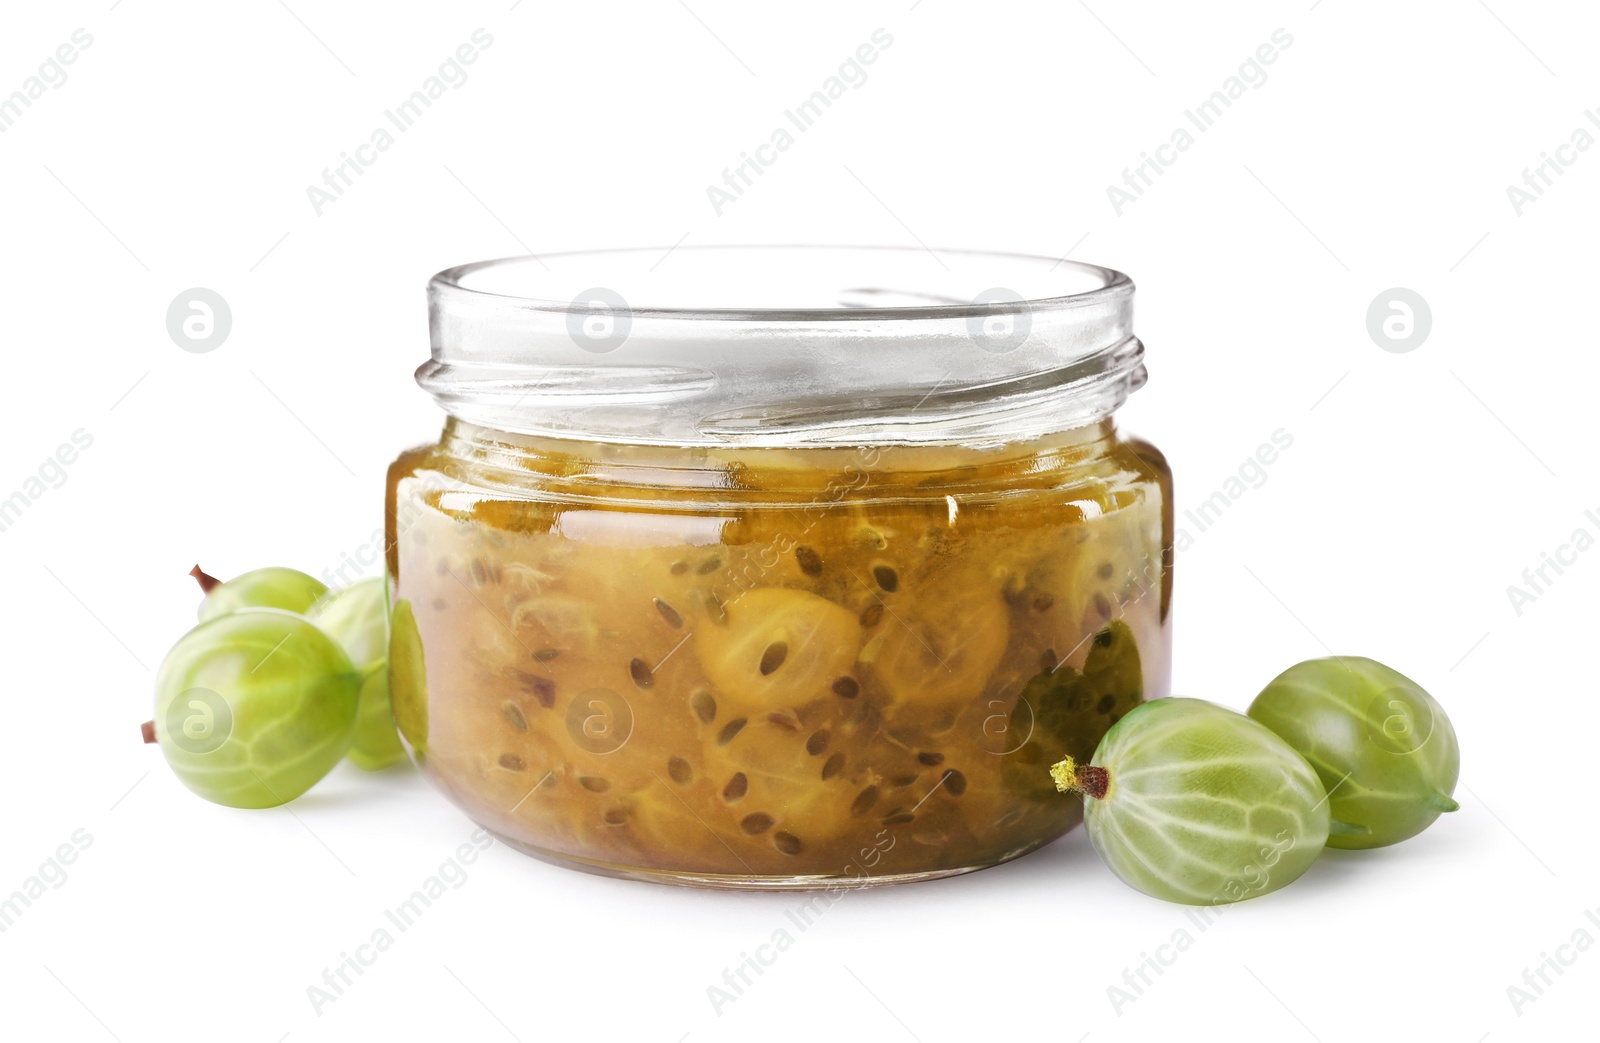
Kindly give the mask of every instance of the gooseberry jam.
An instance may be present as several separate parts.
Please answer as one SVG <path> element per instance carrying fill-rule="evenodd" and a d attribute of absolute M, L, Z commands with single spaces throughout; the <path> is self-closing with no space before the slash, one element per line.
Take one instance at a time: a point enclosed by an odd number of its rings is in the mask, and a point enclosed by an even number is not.
<path fill-rule="evenodd" d="M 1124 325 L 1132 285 L 1102 268 L 1070 273 L 1095 289 L 967 305 L 1001 255 L 963 255 L 978 286 L 952 305 L 872 298 L 873 309 L 643 309 L 594 288 L 593 263 L 618 264 L 616 255 L 579 255 L 576 301 L 473 285 L 475 267 L 444 273 L 434 283 L 435 358 L 421 377 L 452 414 L 438 443 L 403 454 L 388 471 L 392 699 L 401 734 L 424 773 L 476 821 L 530 854 L 599 872 L 728 887 L 811 887 L 921 879 L 990 866 L 1034 849 L 1074 826 L 1082 806 L 1055 793 L 1048 767 L 1068 754 L 1086 761 L 1109 726 L 1142 701 L 1167 694 L 1170 651 L 1171 475 L 1157 450 L 1119 433 L 1109 413 L 1143 377 Z M 855 372 L 819 372 L 815 356 L 863 335 L 887 352 L 917 351 L 917 364 L 882 373 L 893 358 L 862 362 Z M 738 355 L 771 353 L 774 328 L 808 350 L 737 365 Z M 958 400 L 933 384 L 941 350 L 956 361 Z M 707 357 L 707 345 L 732 337 L 718 322 L 738 323 L 746 340 L 731 355 Z M 740 262 L 721 254 L 684 262 L 725 275 Z M 887 388 L 840 401 L 855 376 Z M 1065 393 L 1040 359 L 1079 374 Z M 911 345 L 881 326 L 923 322 Z M 618 369 L 652 389 L 629 400 Z M 809 275 L 840 280 L 835 256 Z M 1084 296 L 1122 288 L 1083 315 Z M 701 342 L 685 346 L 673 323 L 700 331 Z M 1021 370 L 1015 390 L 981 386 Z M 1014 320 L 994 335 L 981 328 L 996 314 Z M 866 295 L 867 274 L 840 284 Z M 500 334 L 539 313 L 515 338 Z"/>

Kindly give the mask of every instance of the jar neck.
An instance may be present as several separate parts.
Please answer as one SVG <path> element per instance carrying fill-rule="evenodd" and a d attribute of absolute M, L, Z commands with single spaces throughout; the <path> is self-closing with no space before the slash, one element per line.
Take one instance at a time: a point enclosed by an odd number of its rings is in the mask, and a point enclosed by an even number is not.
<path fill-rule="evenodd" d="M 546 366 L 535 374 L 431 361 L 418 368 L 416 379 L 454 419 L 481 427 L 563 440 L 598 439 L 641 446 L 684 446 L 801 449 L 862 445 L 1000 447 L 1107 420 L 1146 380 L 1142 343 L 1131 335 L 1084 359 L 1018 376 L 998 378 L 983 372 L 920 373 L 910 392 L 884 387 L 828 396 L 782 388 L 763 398 L 757 389 L 740 401 L 726 396 L 714 410 L 707 407 L 720 383 L 740 384 L 734 363 L 724 362 L 722 375 L 680 366 Z"/>
<path fill-rule="evenodd" d="M 525 491 L 531 486 L 566 496 L 580 495 L 584 489 L 717 490 L 736 500 L 814 499 L 819 488 L 859 488 L 869 497 L 924 497 L 971 492 L 987 495 L 1068 483 L 1076 476 L 1096 471 L 1121 436 L 1109 415 L 1093 422 L 1031 439 L 979 446 L 955 445 L 814 446 L 800 448 L 671 446 L 602 442 L 509 432 L 450 417 L 443 429 L 439 450 L 472 470 L 475 482 Z"/>

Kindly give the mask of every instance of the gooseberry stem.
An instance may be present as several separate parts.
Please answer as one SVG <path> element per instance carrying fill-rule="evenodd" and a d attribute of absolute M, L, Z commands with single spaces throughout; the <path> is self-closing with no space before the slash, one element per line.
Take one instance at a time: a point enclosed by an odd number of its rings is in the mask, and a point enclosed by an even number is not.
<path fill-rule="evenodd" d="M 1079 765 L 1069 756 L 1050 767 L 1051 775 L 1060 792 L 1078 792 L 1089 798 L 1104 799 L 1109 787 L 1109 773 L 1106 768 L 1087 764 Z"/>
<path fill-rule="evenodd" d="M 157 742 L 155 731 L 155 724 L 154 720 L 149 720 L 140 725 L 143 742 L 146 744 L 152 744 Z"/>
<path fill-rule="evenodd" d="M 197 581 L 203 593 L 208 593 L 222 582 L 203 571 L 197 563 L 188 573 Z"/>

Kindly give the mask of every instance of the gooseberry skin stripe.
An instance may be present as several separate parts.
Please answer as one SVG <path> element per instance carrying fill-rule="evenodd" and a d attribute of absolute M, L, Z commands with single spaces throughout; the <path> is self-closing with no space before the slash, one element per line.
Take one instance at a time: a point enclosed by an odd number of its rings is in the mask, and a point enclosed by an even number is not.
<path fill-rule="evenodd" d="M 1166 851 L 1174 857 L 1198 868 L 1199 876 L 1183 873 L 1169 863 L 1165 866 L 1169 871 L 1164 880 L 1169 883 L 1174 875 L 1182 875 L 1188 882 L 1183 889 L 1192 894 L 1218 896 L 1229 881 L 1242 875 L 1246 869 L 1223 864 L 1184 850 L 1186 846 L 1199 846 L 1183 836 L 1187 828 L 1180 822 L 1177 828 L 1153 822 L 1138 813 L 1136 802 L 1126 801 L 1118 811 L 1118 822 L 1129 830 L 1142 828 L 1147 836 L 1164 838 L 1167 842 Z M 1229 848 L 1235 847 L 1241 832 L 1221 836 Z M 1200 877 L 1206 874 L 1212 874 L 1206 886 L 1194 886 Z M 1271 846 L 1274 841 L 1255 833 L 1256 838 L 1264 845 Z M 1152 858 L 1140 858 L 1141 865 L 1150 868 Z"/>
<path fill-rule="evenodd" d="M 1122 860 L 1123 855 L 1131 856 L 1149 875 L 1150 879 L 1159 879 L 1160 875 L 1139 854 L 1133 845 L 1122 834 L 1115 818 L 1108 818 L 1102 824 L 1100 828 L 1106 831 L 1112 843 L 1105 844 L 1094 842 L 1097 852 L 1118 877 L 1138 889 L 1170 901 L 1201 905 L 1212 904 L 1212 900 L 1200 892 L 1192 892 L 1180 884 L 1170 884 L 1168 893 L 1158 894 L 1133 882 L 1134 875 Z M 1186 895 L 1196 900 L 1191 902 L 1177 894 Z"/>
<path fill-rule="evenodd" d="M 1230 840 L 1238 835 L 1238 829 L 1219 828 L 1193 820 L 1185 820 L 1164 812 L 1159 812 L 1142 800 L 1136 798 L 1128 802 L 1129 806 L 1122 809 L 1123 816 L 1131 815 L 1154 830 L 1170 829 L 1226 840 Z"/>
<path fill-rule="evenodd" d="M 1144 836 L 1171 838 L 1186 831 L 1180 822 L 1178 829 L 1151 821 L 1134 811 L 1130 802 L 1119 809 L 1118 820 L 1124 826 L 1142 827 Z M 1213 872 L 1220 880 L 1226 880 L 1234 871 L 1228 866 L 1213 862 L 1197 854 L 1186 851 L 1181 845 L 1171 844 L 1165 849 L 1171 856 L 1197 867 L 1203 872 Z"/>

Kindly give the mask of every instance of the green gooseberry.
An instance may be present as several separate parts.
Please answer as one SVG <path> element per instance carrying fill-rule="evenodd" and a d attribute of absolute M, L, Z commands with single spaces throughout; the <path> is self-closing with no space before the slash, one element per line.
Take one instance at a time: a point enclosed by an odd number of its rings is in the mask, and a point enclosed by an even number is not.
<path fill-rule="evenodd" d="M 1441 705 L 1420 686 L 1402 674 L 1374 660 L 1357 657 L 1330 657 L 1306 661 L 1289 668 L 1268 684 L 1249 707 L 1248 714 L 1281 736 L 1311 763 L 1329 792 L 1332 816 L 1366 829 L 1332 836 L 1328 845 L 1340 848 L 1372 848 L 1397 843 L 1424 831 L 1442 813 L 1458 809 L 1453 793 L 1459 777 L 1460 753 L 1456 734 Z"/>
<path fill-rule="evenodd" d="M 425 755 L 428 740 L 427 681 L 423 647 L 413 608 L 408 599 L 395 599 L 391 614 L 388 674 L 394 718 L 399 731 L 414 755 L 420 759 Z"/>
<path fill-rule="evenodd" d="M 1113 872 L 1132 887 L 1160 899 L 1194 905 L 1226 904 L 1267 893 L 1288 884 L 1305 872 L 1324 848 L 1330 829 L 1327 795 L 1317 775 L 1305 759 L 1269 729 L 1246 716 L 1200 699 L 1163 698 L 1135 706 L 1106 733 L 1087 766 L 1066 758 L 1050 769 L 1058 788 L 1084 794 L 1086 828 L 1093 846 Z"/>
<path fill-rule="evenodd" d="M 271 808 L 299 796 L 327 774 L 344 755 L 356 726 L 360 677 L 335 640 L 301 616 L 277 608 L 240 609 L 201 623 L 182 637 L 163 661 L 157 675 L 154 720 L 145 725 L 145 740 L 158 742 L 171 769 L 188 788 L 213 803 L 242 808 Z"/>
<path fill-rule="evenodd" d="M 249 571 L 225 582 L 206 574 L 197 564 L 190 572 L 206 595 L 199 608 L 199 620 L 205 621 L 226 613 L 245 608 L 276 608 L 303 614 L 328 592 L 326 585 L 304 573 L 286 567 L 269 567 Z"/>
<path fill-rule="evenodd" d="M 360 581 L 319 601 L 309 612 L 307 617 L 339 643 L 362 678 L 357 726 L 347 757 L 360 768 L 371 771 L 388 767 L 406 758 L 392 714 L 388 674 L 388 619 L 387 596 L 382 577 Z"/>

